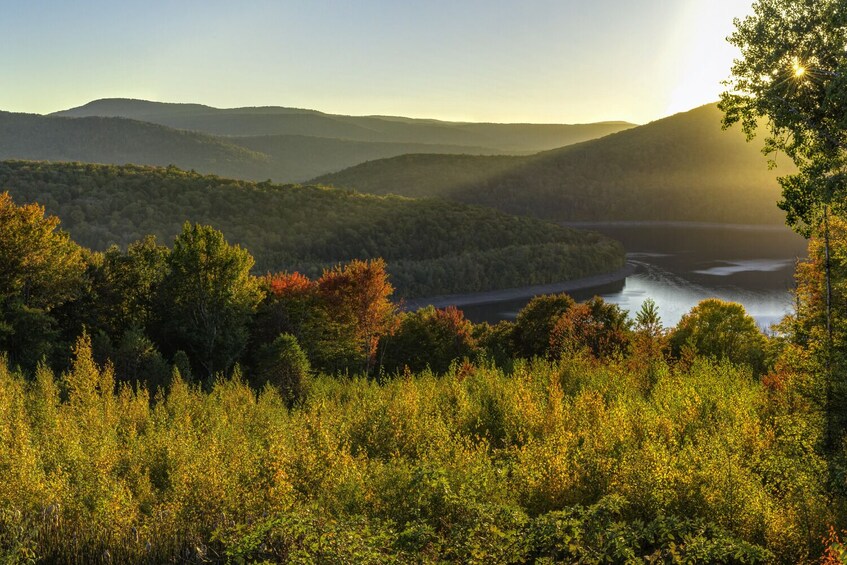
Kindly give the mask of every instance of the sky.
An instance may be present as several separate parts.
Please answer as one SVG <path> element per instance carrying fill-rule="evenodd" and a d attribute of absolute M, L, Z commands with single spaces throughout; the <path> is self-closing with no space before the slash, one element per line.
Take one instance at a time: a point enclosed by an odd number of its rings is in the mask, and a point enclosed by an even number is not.
<path fill-rule="evenodd" d="M 0 111 L 47 113 L 81 105 L 94 99 L 116 97 L 205 104 L 217 107 L 274 106 L 298 107 L 351 115 L 395 115 L 453 120 L 499 122 L 576 123 L 616 120 L 644 123 L 716 100 L 736 54 L 724 39 L 733 29 L 732 19 L 748 14 L 753 0 L 225 0 L 76 0 L 0 0 Z"/>

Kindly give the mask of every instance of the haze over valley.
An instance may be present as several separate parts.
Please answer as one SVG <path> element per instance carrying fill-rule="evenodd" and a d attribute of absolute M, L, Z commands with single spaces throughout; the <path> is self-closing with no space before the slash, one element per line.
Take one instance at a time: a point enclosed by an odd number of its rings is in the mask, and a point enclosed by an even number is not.
<path fill-rule="evenodd" d="M 173 165 L 202 172 L 253 180 L 271 179 L 278 182 L 299 182 L 370 160 L 410 153 L 527 154 L 592 139 L 634 126 L 624 122 L 573 125 L 517 124 L 477 124 L 388 117 L 361 117 L 330 115 L 315 111 L 273 107 L 223 110 L 195 104 L 170 104 L 133 100 L 98 100 L 81 107 L 44 116 L 0 113 L 0 156 L 6 158 L 95 162 L 113 164 Z"/>
<path fill-rule="evenodd" d="M 725 223 L 781 223 L 781 213 L 773 204 L 779 197 L 776 175 L 792 171 L 787 162 L 772 172 L 758 149 L 737 130 L 720 130 L 721 115 L 712 104 L 641 126 L 617 122 L 577 125 L 510 124 L 475 124 L 399 118 L 334 116 L 312 111 L 283 108 L 248 108 L 220 110 L 200 105 L 155 103 L 134 100 L 102 100 L 49 116 L 0 113 L 0 158 L 121 164 L 174 165 L 182 169 L 234 178 L 280 182 L 311 182 L 372 193 L 441 198 L 560 221 L 709 221 Z"/>

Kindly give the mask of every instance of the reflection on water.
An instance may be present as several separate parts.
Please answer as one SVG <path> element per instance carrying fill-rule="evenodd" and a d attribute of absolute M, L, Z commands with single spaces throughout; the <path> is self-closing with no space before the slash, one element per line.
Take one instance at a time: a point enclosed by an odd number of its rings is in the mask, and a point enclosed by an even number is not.
<path fill-rule="evenodd" d="M 774 272 L 782 270 L 789 266 L 793 266 L 793 260 L 786 260 L 763 259 L 759 260 L 729 261 L 723 261 L 724 265 L 697 271 L 694 273 L 718 276 L 725 276 L 748 271 Z"/>
<path fill-rule="evenodd" d="M 665 325 L 672 326 L 699 301 L 713 297 L 742 303 L 763 329 L 776 322 L 792 309 L 793 270 L 796 260 L 805 256 L 805 241 L 786 228 L 756 227 L 637 225 L 597 225 L 590 228 L 622 241 L 627 250 L 628 260 L 637 267 L 635 273 L 621 282 L 572 293 L 575 299 L 582 300 L 598 295 L 633 313 L 638 310 L 645 299 L 651 298 L 656 302 Z M 513 319 L 527 300 L 464 307 L 465 314 L 473 321 Z"/>

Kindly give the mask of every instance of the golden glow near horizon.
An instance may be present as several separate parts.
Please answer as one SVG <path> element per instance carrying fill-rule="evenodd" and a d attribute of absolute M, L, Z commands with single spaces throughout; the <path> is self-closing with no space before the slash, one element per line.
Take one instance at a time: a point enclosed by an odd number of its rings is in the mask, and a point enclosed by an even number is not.
<path fill-rule="evenodd" d="M 610 0 L 586 3 L 579 0 L 468 0 L 461 2 L 392 2 L 388 0 L 285 2 L 249 2 L 250 10 L 237 3 L 214 0 L 199 12 L 189 3 L 160 0 L 109 2 L 22 2 L 0 18 L 0 34 L 13 49 L 0 50 L 0 65 L 6 79 L 0 93 L 0 110 L 47 113 L 110 97 L 207 104 L 214 107 L 277 106 L 306 108 L 346 115 L 380 114 L 477 122 L 576 123 L 617 120 L 642 123 L 716 101 L 738 51 L 724 40 L 734 30 L 733 19 L 750 13 L 753 0 Z M 322 41 L 313 41 L 320 28 Z"/>

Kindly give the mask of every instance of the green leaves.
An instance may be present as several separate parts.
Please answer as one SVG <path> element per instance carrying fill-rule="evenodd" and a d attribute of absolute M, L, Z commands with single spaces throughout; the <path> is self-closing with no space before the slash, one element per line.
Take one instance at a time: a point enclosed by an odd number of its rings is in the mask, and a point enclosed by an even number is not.
<path fill-rule="evenodd" d="M 222 233 L 210 227 L 185 222 L 182 233 L 176 238 L 167 262 L 170 269 L 162 282 L 158 308 L 161 327 L 166 343 L 175 350 L 184 349 L 207 377 L 213 377 L 217 372 L 226 370 L 234 363 L 247 343 L 249 323 L 263 295 L 257 280 L 249 274 L 254 260 L 246 250 L 227 244 Z"/>
<path fill-rule="evenodd" d="M 53 216 L 44 217 L 44 208 L 35 204 L 16 206 L 8 192 L 0 193 L 0 294 L 0 347 L 11 355 L 12 361 L 32 369 L 40 358 L 51 353 L 56 335 L 56 321 L 52 313 L 54 309 L 77 297 L 81 292 L 85 267 L 82 248 L 71 241 L 68 235 L 58 229 L 59 219 Z"/>
<path fill-rule="evenodd" d="M 786 211 L 788 223 L 806 234 L 818 224 L 820 208 L 847 201 L 847 184 L 844 177 L 847 164 L 847 52 L 847 7 L 839 0 L 760 0 L 754 4 L 754 14 L 736 23 L 736 30 L 729 39 L 743 54 L 732 66 L 732 77 L 725 83 L 730 89 L 722 95 L 720 107 L 725 112 L 724 126 L 740 122 L 748 137 L 753 137 L 761 118 L 767 119 L 768 136 L 765 141 L 766 153 L 785 152 L 797 166 L 800 172 L 782 178 L 783 199 L 779 206 Z"/>
<path fill-rule="evenodd" d="M 679 356 L 687 345 L 692 346 L 699 355 L 719 359 L 728 359 L 734 363 L 749 365 L 759 375 L 765 368 L 764 361 L 765 339 L 753 318 L 749 316 L 741 304 L 712 299 L 702 301 L 682 318 L 670 337 L 670 345 L 674 355 Z"/>

